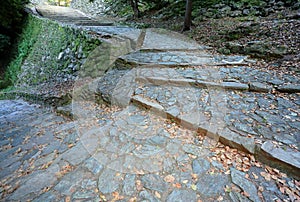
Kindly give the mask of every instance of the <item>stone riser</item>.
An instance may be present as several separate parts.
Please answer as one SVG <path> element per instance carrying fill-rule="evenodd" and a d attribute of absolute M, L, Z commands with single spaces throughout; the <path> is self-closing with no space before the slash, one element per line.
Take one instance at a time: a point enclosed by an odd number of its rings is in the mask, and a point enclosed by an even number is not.
<path fill-rule="evenodd" d="M 157 85 L 163 85 L 165 84 L 177 86 L 191 86 L 200 88 L 221 89 L 233 90 L 248 91 L 267 93 L 269 93 L 275 91 L 275 90 L 282 93 L 299 93 L 300 91 L 296 86 L 292 88 L 288 88 L 284 85 L 278 87 L 274 87 L 256 82 L 251 82 L 247 84 L 236 82 L 218 82 L 220 83 L 199 80 L 189 79 L 168 79 L 160 77 L 141 77 L 136 79 L 136 81 L 146 83 L 144 82 L 151 83 Z"/>
<path fill-rule="evenodd" d="M 254 155 L 257 158 L 264 163 L 271 166 L 275 167 L 284 171 L 298 179 L 300 179 L 300 152 L 292 151 L 286 151 L 280 148 L 274 149 L 275 145 L 270 141 L 265 142 L 261 145 L 254 143 L 254 138 L 244 137 L 226 128 L 224 134 L 223 131 L 212 131 L 204 125 L 199 126 L 185 119 L 180 118 L 179 116 L 175 116 L 165 111 L 163 107 L 157 103 L 152 102 L 145 99 L 140 96 L 134 96 L 131 100 L 132 103 L 140 107 L 148 109 L 158 114 L 173 120 L 184 127 L 193 130 L 203 133 L 209 137 L 219 140 L 223 144 Z M 282 155 L 277 155 L 280 153 Z"/>

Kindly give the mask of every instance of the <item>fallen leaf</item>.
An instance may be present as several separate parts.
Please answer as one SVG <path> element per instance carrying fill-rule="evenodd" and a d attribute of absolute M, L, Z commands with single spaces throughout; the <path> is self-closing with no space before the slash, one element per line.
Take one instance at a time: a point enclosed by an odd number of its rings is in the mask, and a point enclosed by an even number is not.
<path fill-rule="evenodd" d="M 254 178 L 254 179 L 258 179 L 258 177 L 253 171 L 252 174 Z"/>
<path fill-rule="evenodd" d="M 283 186 L 280 186 L 279 188 L 280 192 L 284 194 L 285 190 Z"/>
<path fill-rule="evenodd" d="M 68 196 L 65 198 L 65 202 L 71 202 L 71 198 L 72 197 Z"/>
<path fill-rule="evenodd" d="M 275 175 L 271 175 L 271 178 L 275 180 L 277 180 L 279 178 Z"/>
<path fill-rule="evenodd" d="M 198 175 L 193 173 L 192 175 L 191 173 L 191 175 L 193 179 L 197 179 L 198 177 Z"/>
<path fill-rule="evenodd" d="M 131 198 L 130 197 L 129 202 L 136 202 L 137 200 L 137 198 L 135 197 Z"/>
<path fill-rule="evenodd" d="M 173 183 L 175 181 L 175 177 L 174 177 L 171 175 L 167 175 L 164 179 L 165 181 L 169 183 Z"/>
<path fill-rule="evenodd" d="M 222 196 L 219 196 L 217 200 L 218 201 L 223 201 L 224 200 Z"/>
<path fill-rule="evenodd" d="M 174 187 L 179 189 L 180 187 L 181 189 L 181 184 L 180 183 L 177 183 L 173 184 Z"/>
<path fill-rule="evenodd" d="M 189 187 L 193 190 L 196 191 L 197 190 L 197 186 L 194 184 L 193 184 Z"/>
<path fill-rule="evenodd" d="M 100 195 L 100 198 L 103 199 L 101 200 L 105 202 L 106 201 L 108 200 L 106 199 L 105 195 Z"/>
<path fill-rule="evenodd" d="M 155 195 L 159 200 L 161 197 L 161 196 L 159 192 L 155 191 Z"/>
<path fill-rule="evenodd" d="M 139 191 L 143 189 L 143 186 L 141 181 L 139 180 L 136 181 L 136 187 L 138 191 L 139 189 Z"/>
<path fill-rule="evenodd" d="M 260 172 L 261 176 L 262 176 L 268 181 L 272 180 L 271 179 L 271 175 L 268 173 L 264 172 Z"/>
<path fill-rule="evenodd" d="M 247 197 L 249 198 L 250 196 L 250 194 L 244 191 L 242 194 Z"/>
<path fill-rule="evenodd" d="M 124 199 L 124 196 L 122 196 L 117 192 L 113 192 L 112 195 L 114 198 L 110 201 L 114 202 L 117 201 Z"/>

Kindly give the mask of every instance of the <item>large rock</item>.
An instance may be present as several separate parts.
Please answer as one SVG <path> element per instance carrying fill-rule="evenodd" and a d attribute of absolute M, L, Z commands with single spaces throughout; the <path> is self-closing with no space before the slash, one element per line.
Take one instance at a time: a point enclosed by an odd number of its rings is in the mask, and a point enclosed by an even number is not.
<path fill-rule="evenodd" d="M 297 178 L 299 179 L 300 177 L 300 152 L 298 151 L 293 150 L 290 148 L 283 149 L 274 144 L 272 141 L 266 141 L 261 147 L 261 149 L 258 156 L 259 157 L 261 161 L 263 161 L 267 162 L 273 166 L 280 168 L 281 170 L 288 171 L 289 174 L 293 175 Z"/>
<path fill-rule="evenodd" d="M 196 193 L 191 191 L 192 190 L 175 190 L 168 196 L 167 201 L 168 202 L 181 202 L 196 201 L 197 199 Z"/>
<path fill-rule="evenodd" d="M 105 194 L 111 193 L 117 190 L 120 186 L 122 182 L 122 176 L 116 172 L 112 170 L 108 169 L 106 170 L 104 170 L 102 174 L 100 176 L 98 181 L 98 185 L 99 191 Z"/>
<path fill-rule="evenodd" d="M 285 85 L 282 85 L 277 88 L 277 90 L 281 92 L 294 93 L 299 93 L 300 91 L 300 85 L 294 84 L 289 84 Z"/>
<path fill-rule="evenodd" d="M 248 153 L 254 154 L 255 150 L 255 145 L 254 138 L 244 137 L 237 133 L 232 131 L 227 128 L 224 129 L 218 132 L 219 137 L 221 142 L 226 145 L 228 145 L 234 148 L 244 151 Z"/>
<path fill-rule="evenodd" d="M 246 192 L 249 194 L 249 198 L 253 201 L 260 201 L 260 199 L 257 194 L 257 189 L 254 184 L 245 178 L 245 173 L 244 173 L 233 168 L 231 168 L 231 174 L 232 182 L 241 188 Z"/>
<path fill-rule="evenodd" d="M 166 191 L 167 187 L 167 185 L 159 175 L 153 174 L 147 174 L 141 178 L 142 184 L 143 182 L 144 187 L 148 188 L 148 189 L 157 191 L 162 192 Z"/>
<path fill-rule="evenodd" d="M 201 196 L 209 198 L 212 197 L 218 196 L 224 193 L 224 188 L 226 184 L 229 184 L 228 176 L 220 174 L 213 175 L 207 174 L 205 175 L 200 177 L 198 183 L 196 184 L 197 188 L 197 190 L 200 194 Z"/>

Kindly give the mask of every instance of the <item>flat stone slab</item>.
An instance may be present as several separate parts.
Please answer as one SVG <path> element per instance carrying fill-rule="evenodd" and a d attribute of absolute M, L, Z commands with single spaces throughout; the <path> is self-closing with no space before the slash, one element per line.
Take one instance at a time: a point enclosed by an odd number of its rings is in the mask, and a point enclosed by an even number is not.
<path fill-rule="evenodd" d="M 67 7 L 58 6 L 46 5 L 38 5 L 37 4 L 36 9 L 43 17 L 50 17 L 50 19 L 53 15 L 54 17 L 63 16 L 70 18 L 80 19 L 81 18 L 88 18 L 87 15 L 82 12 L 78 10 Z"/>
<path fill-rule="evenodd" d="M 287 85 L 282 85 L 277 88 L 280 92 L 295 93 L 299 93 L 300 91 L 300 84 L 295 84 L 297 85 L 293 84 L 285 84 Z"/>
<path fill-rule="evenodd" d="M 130 64 L 134 66 L 150 64 L 154 64 L 168 66 L 183 66 L 196 65 L 213 64 L 217 64 L 213 57 L 202 51 L 197 51 L 192 53 L 188 52 L 178 51 L 169 51 L 167 52 L 136 52 L 123 56 L 120 57 L 117 62 L 119 66 L 125 66 L 126 64 Z"/>
<path fill-rule="evenodd" d="M 117 36 L 130 39 L 134 44 L 134 48 L 136 49 L 141 44 L 138 44 L 143 42 L 140 42 L 141 38 L 142 30 L 134 28 L 128 27 L 109 26 L 84 26 L 86 27 L 82 27 L 87 30 L 96 32 L 100 34 L 104 34 L 117 35 Z"/>
<path fill-rule="evenodd" d="M 300 170 L 300 152 L 298 151 L 293 150 L 289 148 L 284 149 L 277 145 L 276 145 L 271 141 L 267 141 L 261 146 L 261 150 L 267 154 L 261 154 L 267 157 L 264 158 L 268 158 L 271 161 L 275 159 L 276 160 L 282 162 L 288 170 L 297 176 L 299 176 Z"/>
<path fill-rule="evenodd" d="M 35 8 L 38 14 L 39 14 L 44 17 L 64 23 L 77 25 L 78 26 L 106 26 L 113 25 L 113 22 L 101 22 L 97 20 L 90 17 L 84 13 L 79 10 L 70 8 L 70 7 L 55 6 L 49 5 L 37 5 Z"/>
<path fill-rule="evenodd" d="M 143 50 L 163 50 L 167 51 L 174 50 L 199 50 L 205 49 L 205 47 L 200 45 L 196 42 L 194 40 L 190 39 L 183 35 L 169 30 L 159 29 L 151 28 L 153 29 L 147 29 L 143 44 L 141 48 Z"/>

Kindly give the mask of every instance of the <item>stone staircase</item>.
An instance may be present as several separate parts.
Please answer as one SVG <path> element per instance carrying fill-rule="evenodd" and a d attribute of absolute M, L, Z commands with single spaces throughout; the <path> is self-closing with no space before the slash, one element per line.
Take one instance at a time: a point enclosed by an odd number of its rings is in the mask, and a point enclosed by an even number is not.
<path fill-rule="evenodd" d="M 255 62 L 243 56 L 224 56 L 211 54 L 208 47 L 204 47 L 176 33 L 164 30 L 149 29 L 143 30 L 128 27 L 108 26 L 87 26 L 82 23 L 79 27 L 98 36 L 103 42 L 88 58 L 75 86 L 71 105 L 57 108 L 60 113 L 71 115 L 74 120 L 69 120 L 21 102 L 9 107 L 9 101 L 1 103 L 11 110 L 1 112 L 0 117 L 1 124 L 0 133 L 10 132 L 1 141 L 1 159 L 8 158 L 10 163 L 0 162 L 2 188 L 0 192 L 2 199 L 13 201 L 21 200 L 44 201 L 170 201 L 255 201 L 290 200 L 299 195 L 300 154 L 299 149 L 299 100 L 297 75 L 283 75 L 275 71 L 263 71 L 255 67 Z M 61 10 L 49 7 L 36 8 L 41 14 L 44 9 L 44 17 L 51 18 L 63 23 L 77 24 L 75 18 L 84 15 L 72 10 Z M 18 108 L 30 110 L 19 120 L 15 120 L 14 114 L 21 112 Z M 14 136 L 7 143 L 6 138 L 11 134 L 22 134 L 22 136 Z M 289 186 L 290 192 L 282 191 L 282 186 Z M 71 20 L 66 20 L 61 16 L 69 16 Z M 18 146 L 22 142 L 20 153 Z M 13 130 L 10 124 L 16 126 Z"/>
<path fill-rule="evenodd" d="M 270 164 L 270 158 L 280 162 L 278 166 L 288 170 L 293 174 L 298 175 L 300 158 L 299 147 L 299 127 L 293 123 L 299 119 L 299 105 L 291 104 L 286 98 L 280 101 L 270 93 L 277 91 L 284 93 L 291 93 L 290 89 L 284 90 L 287 83 L 292 83 L 293 92 L 299 92 L 297 88 L 300 84 L 297 80 L 297 76 L 281 75 L 275 72 L 266 72 L 250 67 L 256 62 L 244 56 L 233 56 L 213 55 L 209 53 L 209 47 L 201 46 L 194 41 L 177 33 L 161 29 L 151 29 L 141 30 L 127 27 L 109 26 L 81 26 L 81 28 L 99 35 L 108 46 L 106 46 L 110 55 L 110 63 L 101 67 L 101 71 L 113 71 L 103 75 L 99 81 L 93 83 L 92 91 L 96 95 L 90 94 L 93 100 L 97 97 L 111 104 L 126 107 L 131 103 L 151 110 L 166 118 L 174 120 L 179 124 L 190 129 L 202 132 L 225 144 L 254 155 Z M 52 15 L 61 16 L 56 13 L 72 16 L 77 16 L 73 10 L 57 11 Z M 96 59 L 99 54 L 95 53 L 87 61 Z M 272 104 L 277 106 L 269 112 L 267 107 Z M 287 111 L 291 113 L 290 120 L 285 119 Z M 51 17 L 52 8 L 45 13 Z M 268 81 L 267 79 L 282 81 L 278 83 Z M 297 93 L 290 96 L 297 98 Z M 80 93 L 73 101 L 80 97 Z M 294 110 L 289 111 L 292 105 Z M 37 8 L 38 11 L 43 9 Z"/>

